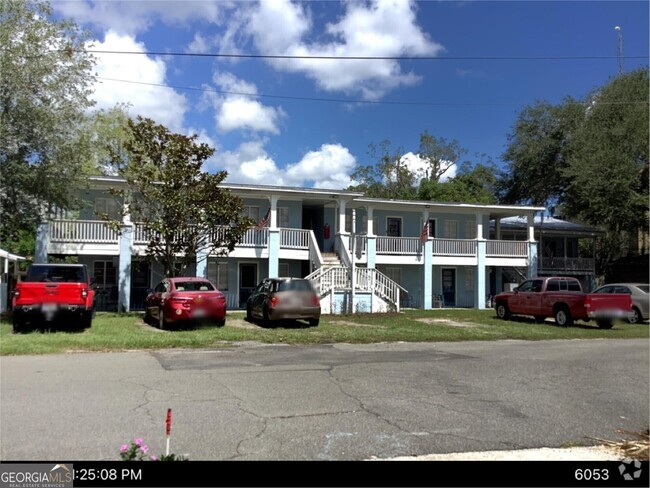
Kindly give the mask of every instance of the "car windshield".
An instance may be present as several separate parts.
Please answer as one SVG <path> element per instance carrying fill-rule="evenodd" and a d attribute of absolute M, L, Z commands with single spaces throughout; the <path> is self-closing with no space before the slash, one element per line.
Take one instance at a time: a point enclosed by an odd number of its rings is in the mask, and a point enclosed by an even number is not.
<path fill-rule="evenodd" d="M 27 275 L 24 280 L 26 282 L 61 282 L 84 283 L 86 282 L 85 273 L 85 268 L 78 266 L 56 266 L 40 265 L 30 267 Z"/>
<path fill-rule="evenodd" d="M 312 291 L 312 288 L 310 282 L 306 280 L 290 280 L 279 283 L 278 287 L 278 291 Z"/>
<path fill-rule="evenodd" d="M 648 293 L 650 293 L 650 285 L 641 285 L 636 287 L 638 288 L 638 289 L 647 294 Z"/>
<path fill-rule="evenodd" d="M 196 292 L 203 291 L 214 291 L 215 289 L 213 285 L 209 282 L 205 281 L 183 281 L 181 282 L 175 282 L 175 287 L 176 291 Z"/>

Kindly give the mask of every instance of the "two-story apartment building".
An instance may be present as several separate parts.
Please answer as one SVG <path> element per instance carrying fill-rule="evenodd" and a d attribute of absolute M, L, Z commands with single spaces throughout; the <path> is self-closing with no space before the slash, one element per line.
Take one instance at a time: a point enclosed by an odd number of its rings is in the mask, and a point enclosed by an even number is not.
<path fill-rule="evenodd" d="M 242 308 L 251 292 L 262 278 L 276 276 L 308 276 L 319 289 L 324 311 L 347 310 L 354 294 L 354 310 L 374 312 L 408 306 L 427 309 L 437 306 L 485 308 L 491 287 L 490 276 L 502 276 L 501 268 L 524 268 L 530 276 L 537 273 L 538 244 L 534 235 L 534 214 L 545 209 L 539 207 L 465 204 L 367 198 L 361 193 L 352 191 L 229 184 L 221 185 L 243 199 L 246 215 L 258 222 L 269 212 L 268 227 L 250 229 L 234 250 L 225 257 L 199 256 L 196 264 L 187 274 L 208 277 L 226 294 L 229 308 Z M 64 219 L 52 219 L 39 225 L 36 252 L 36 262 L 46 262 L 49 256 L 75 256 L 89 267 L 100 291 L 98 309 L 138 310 L 142 308 L 146 292 L 163 278 L 161 265 L 144 260 L 146 242 L 143 225 L 126 220 L 119 233 L 110 229 L 96 217 L 98 212 L 118 213 L 120 204 L 107 190 L 124 182 L 116 177 L 94 177 L 80 196 L 84 204 L 79 212 Z M 525 240 L 507 240 L 502 238 L 500 220 L 509 217 L 522 217 L 526 223 Z M 497 222 L 496 229 L 490 239 L 490 221 Z M 423 236 L 424 222 L 428 225 Z"/>

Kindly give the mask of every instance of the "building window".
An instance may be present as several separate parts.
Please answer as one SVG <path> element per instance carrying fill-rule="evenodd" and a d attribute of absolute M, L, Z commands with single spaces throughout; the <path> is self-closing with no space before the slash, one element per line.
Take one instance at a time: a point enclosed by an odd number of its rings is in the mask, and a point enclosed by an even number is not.
<path fill-rule="evenodd" d="M 465 224 L 465 238 L 468 239 L 476 239 L 477 225 L 475 222 L 470 221 L 466 221 Z"/>
<path fill-rule="evenodd" d="M 208 263 L 208 279 L 213 283 L 214 283 L 218 290 L 223 291 L 228 291 L 228 262 L 218 262 L 212 261 Z"/>
<path fill-rule="evenodd" d="M 282 277 L 290 277 L 289 263 L 280 263 L 279 266 L 279 276 Z"/>
<path fill-rule="evenodd" d="M 398 217 L 387 217 L 387 230 L 386 234 L 390 237 L 402 237 L 402 219 Z"/>
<path fill-rule="evenodd" d="M 453 239 L 457 239 L 458 237 L 458 221 L 454 220 L 445 220 L 444 227 L 445 233 L 444 237 L 446 238 Z"/>
<path fill-rule="evenodd" d="M 474 291 L 475 283 L 475 270 L 472 268 L 468 268 L 467 270 L 466 268 L 465 281 L 465 290 L 469 292 L 473 292 Z"/>
<path fill-rule="evenodd" d="M 93 265 L 93 277 L 97 285 L 102 288 L 107 287 L 115 286 L 117 283 L 117 271 L 112 261 L 95 261 Z"/>
<path fill-rule="evenodd" d="M 96 215 L 108 215 L 109 218 L 115 220 L 120 218 L 121 211 L 120 210 L 120 204 L 113 198 L 99 197 L 95 199 L 94 207 L 94 211 Z"/>
<path fill-rule="evenodd" d="M 255 222 L 256 223 L 260 222 L 259 221 L 260 216 L 259 211 L 259 207 L 257 206 L 244 205 L 242 215 L 249 218 Z"/>
<path fill-rule="evenodd" d="M 279 207 L 277 208 L 278 212 L 278 221 L 279 227 L 284 228 L 289 228 L 289 208 L 287 207 Z"/>

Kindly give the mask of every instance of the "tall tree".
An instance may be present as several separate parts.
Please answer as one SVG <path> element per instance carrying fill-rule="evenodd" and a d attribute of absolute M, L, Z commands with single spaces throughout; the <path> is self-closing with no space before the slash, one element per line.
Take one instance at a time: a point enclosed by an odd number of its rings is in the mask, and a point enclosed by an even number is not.
<path fill-rule="evenodd" d="M 137 121 L 129 120 L 128 125 L 131 135 L 125 143 L 129 158 L 121 173 L 126 178 L 126 187 L 117 187 L 110 190 L 114 195 L 128 203 L 126 207 L 132 219 L 143 224 L 148 241 L 146 253 L 149 260 L 162 263 L 166 276 L 182 275 L 188 267 L 196 262 L 197 256 L 211 254 L 224 255 L 233 250 L 253 221 L 243 216 L 243 205 L 241 199 L 218 185 L 228 176 L 225 171 L 210 175 L 202 170 L 204 162 L 213 155 L 214 149 L 203 143 L 197 143 L 197 135 L 187 136 L 170 132 L 166 127 L 156 124 L 153 120 L 138 117 Z M 120 222 L 113 221 L 112 226 L 119 227 Z"/>
<path fill-rule="evenodd" d="M 566 146 L 575 127 L 584 113 L 584 106 L 571 99 L 566 99 L 563 104 L 557 105 L 539 101 L 533 105 L 525 107 L 519 114 L 512 132 L 508 137 L 509 144 L 502 158 L 508 165 L 508 171 L 501 176 L 498 186 L 500 200 L 504 203 L 527 203 L 546 206 L 562 200 L 567 187 L 567 181 L 563 171 L 567 164 Z"/>
<path fill-rule="evenodd" d="M 0 223 L 0 246 L 10 248 L 20 240 L 24 230 L 34 231 L 37 222 L 48 208 L 69 208 L 74 200 L 72 190 L 83 169 L 79 146 L 84 144 L 84 134 L 77 130 L 84 120 L 84 111 L 92 105 L 90 98 L 94 58 L 84 50 L 89 34 L 70 21 L 53 20 L 48 2 L 37 0 L 2 0 L 0 12 L 0 130 L 0 208 L 2 212 Z"/>
<path fill-rule="evenodd" d="M 376 162 L 366 166 L 359 166 L 352 175 L 352 179 L 358 183 L 349 189 L 364 192 L 368 197 L 402 199 L 414 199 L 416 195 L 416 176 L 408 167 L 403 159 L 404 151 L 402 146 L 392 151 L 390 141 L 384 140 L 378 145 L 370 144 L 368 154 Z"/>
<path fill-rule="evenodd" d="M 639 230 L 648 232 L 649 190 L 649 88 L 648 70 L 644 69 L 620 75 L 588 97 L 589 103 L 581 124 L 572 133 L 568 154 L 569 165 L 561 172 L 567 183 L 564 205 L 567 214 L 587 222 L 608 228 L 610 243 L 602 242 L 603 252 L 607 250 L 620 255 L 621 247 L 620 238 L 635 235 Z"/>
<path fill-rule="evenodd" d="M 418 199 L 445 202 L 488 204 L 496 203 L 495 186 L 497 179 L 496 168 L 491 164 L 479 164 L 473 165 L 467 162 L 461 164 L 455 177 L 443 182 L 432 180 L 423 179 L 418 190 Z"/>
<path fill-rule="evenodd" d="M 436 137 L 430 134 L 425 130 L 420 136 L 420 143 L 418 152 L 418 156 L 425 162 L 427 167 L 425 177 L 430 181 L 439 181 L 442 176 L 455 165 L 460 162 L 461 158 L 465 155 L 467 151 L 461 147 L 458 141 L 454 139 L 449 141 L 442 137 Z"/>

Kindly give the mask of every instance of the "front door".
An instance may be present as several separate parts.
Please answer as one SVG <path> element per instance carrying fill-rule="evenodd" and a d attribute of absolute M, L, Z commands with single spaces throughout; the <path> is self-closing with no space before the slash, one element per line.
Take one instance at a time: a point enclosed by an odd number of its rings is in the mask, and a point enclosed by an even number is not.
<path fill-rule="evenodd" d="M 239 308 L 245 308 L 247 300 L 257 285 L 257 263 L 241 263 L 239 266 Z"/>
<path fill-rule="evenodd" d="M 442 285 L 444 304 L 445 307 L 454 307 L 456 304 L 456 293 L 455 289 L 456 283 L 456 269 L 442 269 Z"/>
<path fill-rule="evenodd" d="M 442 273 L 442 296 L 445 302 L 445 307 L 456 307 L 456 270 L 452 268 L 443 268 Z"/>

